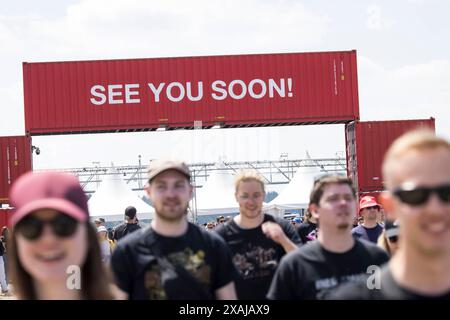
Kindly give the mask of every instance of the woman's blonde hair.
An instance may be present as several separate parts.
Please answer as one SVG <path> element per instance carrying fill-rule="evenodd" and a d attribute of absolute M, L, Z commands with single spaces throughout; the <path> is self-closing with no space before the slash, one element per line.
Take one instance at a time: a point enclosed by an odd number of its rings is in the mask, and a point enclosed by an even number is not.
<path fill-rule="evenodd" d="M 385 231 L 383 229 L 383 231 L 378 238 L 377 243 L 377 245 L 385 250 L 389 255 L 389 256 L 392 254 L 389 246 Z"/>

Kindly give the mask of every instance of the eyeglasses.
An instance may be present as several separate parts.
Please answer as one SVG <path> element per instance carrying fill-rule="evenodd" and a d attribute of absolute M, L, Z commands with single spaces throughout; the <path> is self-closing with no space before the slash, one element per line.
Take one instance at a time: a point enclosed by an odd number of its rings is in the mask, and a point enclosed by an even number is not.
<path fill-rule="evenodd" d="M 388 237 L 389 242 L 393 243 L 397 243 L 398 239 L 398 236 L 391 236 L 393 237 Z"/>
<path fill-rule="evenodd" d="M 397 189 L 392 193 L 396 196 L 403 202 L 410 205 L 417 206 L 425 204 L 428 201 L 429 197 L 432 193 L 436 193 L 442 202 L 446 203 L 450 202 L 450 184 L 440 185 L 442 186 L 432 187 L 420 187 L 410 188 L 406 187 Z"/>
<path fill-rule="evenodd" d="M 77 220 L 65 214 L 61 213 L 54 218 L 50 220 L 42 220 L 31 215 L 28 216 L 23 219 L 17 224 L 16 229 L 22 236 L 29 240 L 35 240 L 39 238 L 42 234 L 44 227 L 44 225 L 49 224 L 54 234 L 60 237 L 66 238 L 72 236 L 75 232 L 77 228 L 78 224 Z"/>

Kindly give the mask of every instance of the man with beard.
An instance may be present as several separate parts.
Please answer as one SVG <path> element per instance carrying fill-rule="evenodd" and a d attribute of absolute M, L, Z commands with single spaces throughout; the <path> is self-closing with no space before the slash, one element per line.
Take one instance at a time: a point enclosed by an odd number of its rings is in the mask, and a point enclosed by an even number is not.
<path fill-rule="evenodd" d="M 111 260 L 111 264 L 118 286 L 128 294 L 129 299 L 164 299 L 179 300 L 236 299 L 233 279 L 236 273 L 231 258 L 231 254 L 226 244 L 218 235 L 204 230 L 198 226 L 188 222 L 187 217 L 188 204 L 193 194 L 193 188 L 190 182 L 191 175 L 187 165 L 182 162 L 165 160 L 151 162 L 148 183 L 145 189 L 155 208 L 155 216 L 148 228 L 139 230 L 121 241 L 114 252 Z"/>
<path fill-rule="evenodd" d="M 324 299 L 329 292 L 341 283 L 356 281 L 365 276 L 369 266 L 382 264 L 388 261 L 388 256 L 384 250 L 368 242 L 354 239 L 351 232 L 352 224 L 356 211 L 356 204 L 355 193 L 350 179 L 339 176 L 325 176 L 315 182 L 310 198 L 309 210 L 317 217 L 320 227 L 318 231 L 318 239 L 309 243 L 298 250 L 289 253 L 282 259 L 273 279 L 267 298 L 279 300 L 304 299 Z"/>
<path fill-rule="evenodd" d="M 375 198 L 371 196 L 365 196 L 361 198 L 359 208 L 360 215 L 363 217 L 363 223 L 360 225 L 352 229 L 352 233 L 355 237 L 369 241 L 373 243 L 377 243 L 378 238 L 383 231 L 383 227 L 378 223 L 378 218 L 380 214 L 381 206 L 377 202 Z"/>
<path fill-rule="evenodd" d="M 446 299 L 450 299 L 450 142 L 442 138 L 436 137 L 433 131 L 414 131 L 404 135 L 395 141 L 386 154 L 383 164 L 383 176 L 387 191 L 382 196 L 381 200 L 388 219 L 399 223 L 399 247 L 389 263 L 380 272 L 380 286 L 370 288 L 363 283 L 347 285 L 334 292 L 331 298 L 344 299 Z"/>
<path fill-rule="evenodd" d="M 265 197 L 265 187 L 263 178 L 254 170 L 244 170 L 237 175 L 235 181 L 235 198 L 239 205 L 239 214 L 229 221 L 219 226 L 216 230 L 225 240 L 230 247 L 233 255 L 233 261 L 239 272 L 239 276 L 236 281 L 236 290 L 239 300 L 261 300 L 265 298 L 273 276 L 281 258 L 288 252 L 296 249 L 302 243 L 293 226 L 286 220 L 262 213 L 263 201 Z"/>

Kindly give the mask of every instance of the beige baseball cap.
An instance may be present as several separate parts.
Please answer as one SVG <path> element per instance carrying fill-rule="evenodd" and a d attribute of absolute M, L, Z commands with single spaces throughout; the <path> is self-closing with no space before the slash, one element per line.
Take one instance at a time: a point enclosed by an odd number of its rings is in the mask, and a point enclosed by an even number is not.
<path fill-rule="evenodd" d="M 161 173 L 168 170 L 176 170 L 183 174 L 184 175 L 190 180 L 191 176 L 188 166 L 183 162 L 182 161 L 170 160 L 155 160 L 150 163 L 150 164 L 148 172 L 148 181 L 151 182 L 151 180 Z"/>

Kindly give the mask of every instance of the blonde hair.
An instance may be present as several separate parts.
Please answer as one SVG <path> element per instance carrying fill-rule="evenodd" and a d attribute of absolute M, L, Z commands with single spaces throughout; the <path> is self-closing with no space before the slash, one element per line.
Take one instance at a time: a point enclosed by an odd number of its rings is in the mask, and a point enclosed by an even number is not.
<path fill-rule="evenodd" d="M 247 182 L 254 181 L 259 182 L 263 191 L 264 194 L 265 192 L 265 182 L 263 177 L 255 170 L 251 170 L 247 169 L 249 170 L 241 170 L 237 175 L 236 174 L 234 186 L 235 184 L 235 192 L 238 192 L 238 188 L 241 182 Z"/>
<path fill-rule="evenodd" d="M 450 143 L 443 138 L 437 137 L 433 131 L 429 129 L 422 129 L 424 128 L 410 131 L 404 134 L 395 140 L 386 153 L 384 159 L 382 167 L 383 175 L 387 187 L 391 187 L 392 177 L 396 169 L 393 164 L 411 151 L 425 151 L 434 150 L 439 148 L 443 148 L 450 151 Z"/>
<path fill-rule="evenodd" d="M 385 232 L 385 230 L 383 230 L 383 231 L 380 235 L 377 240 L 377 246 L 382 248 L 383 249 L 390 255 L 392 255 L 388 242 Z"/>

